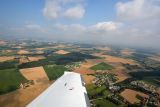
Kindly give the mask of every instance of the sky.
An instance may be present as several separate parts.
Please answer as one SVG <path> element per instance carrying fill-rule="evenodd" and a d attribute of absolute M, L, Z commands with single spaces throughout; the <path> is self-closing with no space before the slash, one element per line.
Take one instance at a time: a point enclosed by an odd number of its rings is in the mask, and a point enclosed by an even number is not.
<path fill-rule="evenodd" d="M 100 44 L 109 44 L 127 46 L 137 47 L 141 47 L 153 49 L 160 50 L 160 0 L 0 0 L 0 37 L 7 37 L 12 38 L 16 37 L 23 38 L 35 38 L 53 40 L 53 41 L 58 40 L 73 42 L 78 42 Z"/>

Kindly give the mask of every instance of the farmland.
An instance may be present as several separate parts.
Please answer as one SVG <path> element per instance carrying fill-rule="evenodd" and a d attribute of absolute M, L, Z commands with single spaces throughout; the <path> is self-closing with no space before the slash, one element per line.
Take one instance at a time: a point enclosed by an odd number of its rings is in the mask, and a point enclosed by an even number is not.
<path fill-rule="evenodd" d="M 0 70 L 0 94 L 3 94 L 14 90 L 19 88 L 20 84 L 22 81 L 26 81 L 26 80 L 20 73 L 17 69 L 7 69 L 3 70 Z"/>
<path fill-rule="evenodd" d="M 44 66 L 44 68 L 50 80 L 54 80 L 58 78 L 59 77 L 65 73 L 63 72 L 68 70 L 68 69 L 61 65 L 48 65 Z"/>
<path fill-rule="evenodd" d="M 91 67 L 90 69 L 95 70 L 112 70 L 114 68 L 112 66 L 103 62 L 101 63 L 100 63 Z"/>
<path fill-rule="evenodd" d="M 127 98 L 126 89 L 132 90 L 132 93 L 142 93 L 148 96 L 153 96 L 151 97 L 155 99 L 148 98 L 148 102 L 144 102 L 146 105 L 151 104 L 150 102 L 154 101 L 154 105 L 156 105 L 157 97 L 153 95 L 155 95 L 158 89 L 160 83 L 159 76 L 159 63 L 156 59 L 157 59 L 157 55 L 147 55 L 140 52 L 132 51 L 132 49 L 123 49 L 105 46 L 99 46 L 83 44 L 78 44 L 50 43 L 44 42 L 46 43 L 31 41 L 23 41 L 21 44 L 21 41 L 10 43 L 0 46 L 0 85 L 0 105 L 11 106 L 24 106 L 30 102 L 48 87 L 56 80 L 63 75 L 65 71 L 76 72 L 81 74 L 86 84 L 87 92 L 92 105 L 102 107 L 108 106 L 115 107 L 137 106 L 134 102 L 140 103 L 144 100 L 135 98 L 136 94 L 132 95 L 132 98 Z M 11 105 L 6 103 L 5 99 L 10 99 Z M 132 101 L 129 99 L 134 99 Z M 152 95 L 152 91 L 154 94 Z"/>
<path fill-rule="evenodd" d="M 135 97 L 138 95 L 143 97 L 148 98 L 149 96 L 143 93 L 132 90 L 128 89 L 126 89 L 121 93 L 121 97 L 122 96 L 128 101 L 133 104 L 136 103 L 140 102 L 141 101 L 137 98 Z"/>

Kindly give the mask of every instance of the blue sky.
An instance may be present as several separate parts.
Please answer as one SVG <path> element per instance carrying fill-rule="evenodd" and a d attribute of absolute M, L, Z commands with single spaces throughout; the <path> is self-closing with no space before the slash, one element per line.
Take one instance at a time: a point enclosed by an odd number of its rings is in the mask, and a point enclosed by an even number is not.
<path fill-rule="evenodd" d="M 160 23 L 160 0 L 0 0 L 0 37 L 4 36 L 14 37 L 16 36 L 22 38 L 43 38 L 51 40 L 55 40 L 76 41 L 96 43 L 103 44 L 111 44 L 131 46 L 140 47 L 152 48 L 160 50 L 160 31 L 159 27 Z"/>
<path fill-rule="evenodd" d="M 27 22 L 40 23 L 38 24 L 54 23 L 58 22 L 67 23 L 77 23 L 88 24 L 92 24 L 101 21 L 109 21 L 113 19 L 114 19 L 115 13 L 115 5 L 117 2 L 117 0 L 99 0 L 97 3 L 97 0 L 87 0 L 85 4 L 86 12 L 86 13 L 83 18 L 84 19 L 76 20 L 68 20 L 58 19 L 50 21 L 51 20 L 46 20 L 42 13 L 45 4 L 45 0 L 0 0 L 0 12 L 1 14 L 0 19 L 0 23 L 4 25 L 8 25 L 13 24 L 17 25 L 26 23 Z"/>

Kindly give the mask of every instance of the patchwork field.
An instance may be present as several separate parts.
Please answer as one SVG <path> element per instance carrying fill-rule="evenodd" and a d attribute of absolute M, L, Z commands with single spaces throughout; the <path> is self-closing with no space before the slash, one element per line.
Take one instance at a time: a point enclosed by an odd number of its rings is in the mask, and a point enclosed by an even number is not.
<path fill-rule="evenodd" d="M 29 51 L 25 50 L 21 50 L 16 53 L 22 55 L 25 54 L 29 54 Z"/>
<path fill-rule="evenodd" d="M 38 67 L 36 67 L 30 68 L 20 69 L 21 74 L 28 80 L 32 80 L 36 83 L 40 83 L 44 82 L 49 81 L 49 79 L 42 66 Z"/>
<path fill-rule="evenodd" d="M 97 53 L 93 55 L 101 57 L 103 57 L 103 60 L 104 58 L 107 62 L 112 63 L 120 63 L 133 65 L 137 65 L 139 64 L 134 61 L 135 60 L 129 59 L 127 59 L 119 57 L 117 57 L 109 55 L 102 55 L 102 53 Z"/>
<path fill-rule="evenodd" d="M 97 70 L 112 70 L 113 68 L 114 67 L 106 63 L 102 62 L 100 63 L 99 63 L 95 65 L 90 68 L 91 69 L 96 71 Z"/>
<path fill-rule="evenodd" d="M 7 60 L 12 60 L 16 57 L 12 56 L 0 56 L 0 62 L 9 61 Z"/>
<path fill-rule="evenodd" d="M 55 53 L 64 55 L 62 54 L 68 54 L 69 52 L 68 51 L 60 50 L 58 51 L 55 52 Z"/>
<path fill-rule="evenodd" d="M 92 70 L 91 70 L 84 68 L 79 68 L 77 69 L 76 69 L 73 71 L 81 74 L 92 74 L 96 73 Z"/>
<path fill-rule="evenodd" d="M 143 93 L 129 89 L 125 89 L 123 92 L 122 91 L 120 95 L 124 98 L 129 102 L 132 104 L 137 103 L 139 103 L 141 101 L 137 98 L 135 97 L 138 95 L 146 98 L 150 97 L 149 96 Z"/>
<path fill-rule="evenodd" d="M 20 64 L 29 62 L 29 59 L 27 57 L 23 57 L 19 59 L 19 62 Z"/>
<path fill-rule="evenodd" d="M 134 52 L 127 49 L 123 49 L 125 50 L 121 50 L 121 53 L 122 55 L 131 56 Z"/>
<path fill-rule="evenodd" d="M 28 57 L 29 61 L 37 61 L 41 59 L 45 59 L 45 57 L 43 56 L 38 56 L 34 57 Z"/>
<path fill-rule="evenodd" d="M 89 68 L 95 65 L 104 61 L 105 60 L 99 59 L 89 59 L 87 60 L 81 64 L 81 67 L 84 68 Z"/>
<path fill-rule="evenodd" d="M 150 59 L 160 62 L 160 55 L 155 56 L 149 57 Z"/>
<path fill-rule="evenodd" d="M 111 48 L 107 47 L 97 47 L 96 49 L 104 51 L 111 51 Z"/>

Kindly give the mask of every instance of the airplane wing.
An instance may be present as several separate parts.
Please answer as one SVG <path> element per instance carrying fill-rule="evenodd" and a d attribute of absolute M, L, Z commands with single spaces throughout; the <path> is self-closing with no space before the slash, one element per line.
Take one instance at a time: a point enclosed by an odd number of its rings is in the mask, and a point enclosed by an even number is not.
<path fill-rule="evenodd" d="M 28 103 L 27 107 L 90 107 L 90 103 L 88 98 L 86 88 L 84 87 L 84 83 L 82 79 L 80 74 L 73 72 L 65 72 L 64 75 L 63 75 L 58 79 L 47 89 L 40 95 L 34 100 L 29 104 Z"/>

